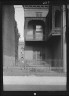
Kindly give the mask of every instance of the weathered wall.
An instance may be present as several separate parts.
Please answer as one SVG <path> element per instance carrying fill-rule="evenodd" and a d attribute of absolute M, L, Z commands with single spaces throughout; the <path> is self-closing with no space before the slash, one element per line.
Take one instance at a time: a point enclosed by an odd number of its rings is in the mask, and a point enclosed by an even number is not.
<path fill-rule="evenodd" d="M 3 14 L 2 25 L 3 39 L 3 65 L 6 66 L 11 66 L 15 64 L 15 39 L 14 26 L 14 7 L 10 5 L 4 5 L 3 8 Z"/>
<path fill-rule="evenodd" d="M 63 51 L 62 47 L 63 47 L 62 41 L 62 37 L 63 31 L 62 33 L 63 30 L 62 29 L 62 24 L 63 26 L 62 22 L 63 24 L 61 17 L 63 17 L 61 10 L 61 7 L 59 6 L 54 6 L 50 7 L 49 13 L 46 18 L 46 34 L 48 35 L 52 32 L 54 32 L 53 29 L 57 31 L 58 32 L 60 31 L 56 30 L 60 28 L 62 31 L 61 30 L 61 36 L 52 36 L 52 37 L 48 39 L 46 46 L 47 46 L 46 53 L 46 57 L 50 63 L 51 65 L 55 67 L 56 66 L 57 67 L 58 66 L 62 66 L 62 49 Z M 60 18 L 56 18 L 58 19 L 56 21 L 55 17 L 56 19 L 55 14 L 56 10 L 60 10 L 58 11 L 62 14 L 60 14 Z M 55 27 L 55 21 L 56 23 L 58 27 Z M 58 26 L 58 24 L 61 25 L 61 26 Z M 51 15 L 53 16 L 50 16 Z M 51 17 L 53 18 L 50 18 Z"/>
<path fill-rule="evenodd" d="M 30 42 L 29 40 L 28 42 L 25 42 L 25 58 L 26 60 L 34 60 L 34 61 L 41 60 L 40 62 L 42 61 L 42 62 L 45 62 L 47 60 L 47 57 L 48 56 L 50 51 L 48 52 L 48 49 L 47 46 L 45 46 L 45 42 L 42 41 L 35 41 L 34 42 L 32 41 Z M 46 64 L 49 62 L 46 62 Z M 48 53 L 48 54 L 47 54 Z"/>
<path fill-rule="evenodd" d="M 24 16 L 27 17 L 37 17 L 35 16 L 39 13 L 40 14 L 41 12 L 42 16 L 42 17 L 46 17 L 46 16 L 48 13 L 48 9 L 25 9 Z"/>
<path fill-rule="evenodd" d="M 62 68 L 63 64 L 63 60 L 62 62 L 63 56 L 62 57 L 63 52 L 62 48 L 63 46 L 62 41 L 63 43 L 62 38 L 62 34 L 63 36 L 62 32 L 60 36 L 52 36 L 51 38 L 47 38 L 49 39 L 45 42 L 44 43 L 42 42 L 44 44 L 43 48 L 41 45 L 41 49 L 38 48 L 37 47 L 39 47 L 40 44 L 38 42 L 37 46 L 35 41 L 34 45 L 35 43 L 36 47 L 36 52 L 39 52 L 37 51 L 38 49 L 43 51 L 42 52 L 43 54 L 45 51 L 45 61 L 49 64 L 54 67 L 57 66 L 55 67 L 61 66 Z M 55 7 L 55 5 L 53 10 L 50 11 L 52 11 L 49 15 L 49 16 L 52 15 L 52 18 L 49 19 L 48 22 L 46 21 L 48 26 L 47 27 L 49 30 L 51 33 L 51 30 L 55 29 L 56 31 L 57 29 L 55 26 L 55 16 L 54 18 L 55 14 L 55 10 L 59 9 L 60 11 L 61 9 L 61 7 L 57 6 L 59 7 Z M 63 24 L 61 23 L 63 23 L 62 20 L 62 18 L 60 23 L 62 24 L 60 28 L 61 29 Z M 46 34 L 45 35 L 47 35 L 47 29 L 45 29 Z M 60 17 L 64 16 L 63 15 L 61 11 L 61 16 Z M 31 57 L 32 55 L 33 57 L 33 52 L 32 53 Z M 50 24 L 48 23 L 52 23 L 53 24 Z M 25 48 L 27 47 L 26 45 Z M 26 49 L 29 50 L 31 49 Z M 32 49 L 30 50 L 33 51 Z M 30 15 L 31 15 L 31 14 L 30 13 Z M 48 18 L 47 17 L 47 19 L 48 19 Z M 51 22 L 50 21 L 51 19 Z M 27 22 L 28 22 L 28 21 L 27 20 Z M 27 24 L 27 23 L 26 22 L 26 24 Z M 50 28 L 48 28 L 48 27 L 49 27 Z M 59 29 L 59 28 L 58 27 L 58 29 Z M 63 31 L 63 30 L 62 29 L 62 31 Z M 48 33 L 49 33 L 49 32 L 48 31 Z M 46 36 L 46 37 L 47 37 L 48 36 Z M 31 47 L 32 47 L 32 46 L 31 45 Z"/>
<path fill-rule="evenodd" d="M 15 59 L 17 63 L 18 59 L 18 46 L 20 34 L 18 33 L 17 22 L 15 20 Z"/>
<path fill-rule="evenodd" d="M 46 44 L 45 42 L 45 58 L 46 62 L 50 65 L 52 64 L 52 53 L 51 46 L 51 42 L 50 44 L 48 40 Z"/>
<path fill-rule="evenodd" d="M 55 66 L 58 67 L 56 66 L 61 66 L 62 67 L 63 66 L 62 63 L 63 65 L 62 60 L 62 47 L 61 40 L 61 36 L 57 37 L 55 37 L 52 44 L 52 56 L 53 62 L 52 62 L 55 68 Z"/>
<path fill-rule="evenodd" d="M 19 42 L 18 47 L 18 60 L 21 60 L 22 55 L 24 58 L 24 42 Z"/>

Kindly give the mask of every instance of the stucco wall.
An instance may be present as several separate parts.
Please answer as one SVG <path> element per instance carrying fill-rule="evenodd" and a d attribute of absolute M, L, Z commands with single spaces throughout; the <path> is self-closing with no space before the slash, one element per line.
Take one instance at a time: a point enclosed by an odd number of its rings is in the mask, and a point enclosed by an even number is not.
<path fill-rule="evenodd" d="M 3 8 L 3 14 L 2 25 L 3 39 L 3 65 L 7 66 L 11 66 L 15 64 L 15 39 L 14 26 L 14 7 L 10 5 L 4 5 Z"/>
<path fill-rule="evenodd" d="M 25 9 L 24 14 L 25 17 L 36 17 L 37 12 L 38 13 L 41 13 L 42 15 L 42 17 L 46 17 L 46 16 L 48 13 L 48 9 Z"/>

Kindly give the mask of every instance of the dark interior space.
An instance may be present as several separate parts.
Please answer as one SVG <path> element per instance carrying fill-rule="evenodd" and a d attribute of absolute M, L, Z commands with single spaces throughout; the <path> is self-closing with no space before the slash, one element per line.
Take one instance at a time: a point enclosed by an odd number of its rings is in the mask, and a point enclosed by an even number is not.
<path fill-rule="evenodd" d="M 56 10 L 55 15 L 55 27 L 61 27 L 61 12 L 58 10 Z"/>
<path fill-rule="evenodd" d="M 43 60 L 48 63 L 51 67 L 62 67 L 62 54 L 61 53 L 62 50 L 61 50 L 61 36 L 56 36 L 57 37 L 54 36 L 50 38 L 48 41 L 35 41 L 33 42 L 33 41 L 30 42 L 30 41 L 25 41 L 25 50 L 27 50 L 29 46 L 30 48 L 33 48 L 31 50 L 33 50 L 33 51 L 37 51 L 37 54 L 40 51 L 40 56 L 42 60 Z M 27 48 L 27 49 L 26 48 Z M 30 49 L 29 50 L 30 50 Z M 38 58 L 37 59 L 38 59 Z"/>

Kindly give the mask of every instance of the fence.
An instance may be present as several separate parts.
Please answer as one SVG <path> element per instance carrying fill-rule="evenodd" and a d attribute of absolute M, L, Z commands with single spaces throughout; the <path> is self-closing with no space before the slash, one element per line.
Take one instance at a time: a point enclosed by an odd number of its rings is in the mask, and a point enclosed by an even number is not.
<path fill-rule="evenodd" d="M 45 72 L 54 71 L 59 72 L 63 72 L 63 60 L 59 59 L 46 59 L 48 60 L 43 61 L 45 60 L 24 60 L 23 64 L 20 60 L 21 64 L 21 67 L 23 67 L 27 70 L 29 71 L 30 70 L 36 70 L 34 71 L 39 70 L 43 70 Z M 19 64 L 20 66 L 20 63 Z"/>

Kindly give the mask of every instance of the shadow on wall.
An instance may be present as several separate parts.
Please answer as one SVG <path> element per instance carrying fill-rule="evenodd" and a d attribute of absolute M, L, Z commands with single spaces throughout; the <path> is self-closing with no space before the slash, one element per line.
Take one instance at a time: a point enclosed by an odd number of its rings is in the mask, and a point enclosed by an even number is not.
<path fill-rule="evenodd" d="M 2 28 L 3 30 L 2 29 L 3 33 L 3 65 L 6 66 L 13 66 L 15 63 L 15 34 L 14 30 L 15 26 L 14 11 L 14 9 L 13 5 L 4 5 L 3 8 L 2 12 L 3 10 L 2 14 L 3 12 L 2 16 L 3 15 L 2 24 Z"/>

